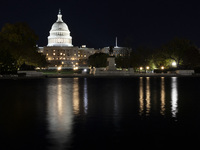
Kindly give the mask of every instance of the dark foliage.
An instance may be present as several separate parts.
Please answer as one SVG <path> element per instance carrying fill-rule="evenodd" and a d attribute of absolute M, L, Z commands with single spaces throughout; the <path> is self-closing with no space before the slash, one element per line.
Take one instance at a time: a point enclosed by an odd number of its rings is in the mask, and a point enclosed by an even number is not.
<path fill-rule="evenodd" d="M 107 58 L 110 56 L 108 54 L 102 53 L 96 53 L 94 54 L 90 56 L 89 55 L 88 61 L 90 66 L 95 67 L 106 67 L 107 65 Z"/>

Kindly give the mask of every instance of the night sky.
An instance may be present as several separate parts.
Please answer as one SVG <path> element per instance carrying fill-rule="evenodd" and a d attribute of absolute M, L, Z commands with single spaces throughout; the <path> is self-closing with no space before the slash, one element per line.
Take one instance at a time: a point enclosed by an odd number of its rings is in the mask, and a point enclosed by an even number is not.
<path fill-rule="evenodd" d="M 140 45 L 144 45 L 156 47 L 166 42 L 175 37 L 186 38 L 192 40 L 200 48 L 200 3 L 196 0 L 179 0 L 181 1 L 173 0 L 7 0 L 0 4 L 0 28 L 6 23 L 27 22 L 39 37 L 38 44 L 40 46 L 47 46 L 47 38 L 52 25 L 57 19 L 58 10 L 61 9 L 64 21 L 68 26 L 71 33 L 73 45 L 76 46 L 87 45 L 87 47 L 101 48 L 107 46 L 115 45 L 115 37 L 118 36 L 118 46 L 124 46 L 127 42 L 132 43 L 132 47 L 135 48 Z"/>

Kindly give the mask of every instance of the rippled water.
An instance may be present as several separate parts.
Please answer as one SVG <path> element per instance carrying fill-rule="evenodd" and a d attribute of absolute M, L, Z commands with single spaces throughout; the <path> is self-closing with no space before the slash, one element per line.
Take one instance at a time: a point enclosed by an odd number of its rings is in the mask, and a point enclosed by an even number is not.
<path fill-rule="evenodd" d="M 62 78 L 11 80 L 0 80 L 0 89 L 1 93 L 0 106 L 0 149 L 42 150 L 53 149 L 57 150 L 68 149 L 94 149 L 137 149 L 148 149 L 179 148 L 183 147 L 192 149 L 197 147 L 200 140 L 200 78 L 196 77 L 150 77 L 120 78 Z"/>

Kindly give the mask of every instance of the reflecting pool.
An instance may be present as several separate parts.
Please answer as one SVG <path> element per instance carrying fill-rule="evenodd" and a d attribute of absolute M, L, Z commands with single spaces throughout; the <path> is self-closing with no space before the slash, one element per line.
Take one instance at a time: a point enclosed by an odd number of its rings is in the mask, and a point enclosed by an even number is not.
<path fill-rule="evenodd" d="M 109 77 L 95 78 L 58 78 L 36 79 L 8 80 L 0 80 L 0 89 L 1 93 L 0 104 L 0 149 L 43 150 L 63 150 L 67 149 L 76 150 L 91 149 L 95 150 L 106 149 L 133 149 L 137 148 L 142 149 L 151 149 L 174 148 L 178 149 L 182 147 L 193 149 L 197 147 L 200 140 L 200 77 Z"/>

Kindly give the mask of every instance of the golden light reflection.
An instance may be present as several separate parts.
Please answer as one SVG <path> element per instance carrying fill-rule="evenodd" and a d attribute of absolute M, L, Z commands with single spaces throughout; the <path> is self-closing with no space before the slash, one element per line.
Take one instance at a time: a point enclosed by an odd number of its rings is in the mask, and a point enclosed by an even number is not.
<path fill-rule="evenodd" d="M 63 106 L 62 108 L 63 104 L 62 105 L 63 101 L 62 92 L 62 87 L 61 78 L 58 78 L 58 82 L 57 95 L 57 101 L 58 113 L 59 117 L 61 117 L 63 112 Z"/>
<path fill-rule="evenodd" d="M 161 77 L 161 112 L 160 110 L 161 115 L 165 115 L 165 78 L 163 77 Z"/>
<path fill-rule="evenodd" d="M 150 78 L 148 77 L 146 77 L 146 115 L 149 115 L 151 107 L 150 98 L 151 94 L 150 96 Z"/>
<path fill-rule="evenodd" d="M 139 91 L 139 104 L 140 102 L 139 110 L 139 114 L 142 115 L 143 113 L 144 108 L 144 104 L 143 99 L 144 101 L 144 97 L 143 94 L 144 96 L 143 89 L 143 77 L 140 77 Z"/>
<path fill-rule="evenodd" d="M 150 92 L 151 94 L 150 89 L 150 78 L 148 77 L 146 77 L 146 84 L 145 93 L 144 90 L 144 86 L 145 88 L 143 81 L 143 77 L 140 77 L 139 90 L 139 115 L 141 115 L 145 112 L 146 115 L 148 116 L 150 114 L 151 106 L 151 96 Z"/>
<path fill-rule="evenodd" d="M 73 106 L 74 112 L 76 115 L 79 114 L 80 110 L 80 106 L 79 101 L 80 103 L 79 94 L 79 86 L 78 81 L 79 79 L 78 78 L 74 78 L 73 81 Z"/>
<path fill-rule="evenodd" d="M 176 117 L 178 110 L 178 102 L 177 104 L 178 100 L 178 96 L 177 81 L 177 77 L 172 77 L 171 84 L 171 107 L 172 117 Z"/>
<path fill-rule="evenodd" d="M 55 81 L 50 84 L 48 84 L 47 91 L 48 98 L 47 109 L 47 115 L 48 127 L 49 133 L 48 138 L 55 140 L 56 145 L 54 146 L 64 149 L 65 143 L 70 142 L 70 138 L 69 138 L 72 132 L 73 115 L 72 108 L 72 95 L 71 88 L 72 90 L 71 84 L 63 84 L 63 79 L 59 78 L 54 80 Z"/>

